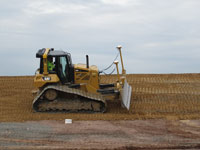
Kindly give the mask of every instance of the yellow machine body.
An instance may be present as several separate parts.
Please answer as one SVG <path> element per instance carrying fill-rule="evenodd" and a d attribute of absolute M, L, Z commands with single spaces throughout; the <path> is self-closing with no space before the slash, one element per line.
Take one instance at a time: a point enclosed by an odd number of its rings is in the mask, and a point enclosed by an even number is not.
<path fill-rule="evenodd" d="M 100 80 L 99 71 L 97 66 L 89 66 L 88 56 L 86 56 L 87 64 L 72 64 L 71 57 L 69 53 L 62 51 L 46 48 L 47 49 L 41 49 L 36 53 L 36 57 L 40 59 L 40 68 L 36 72 L 34 80 L 34 86 L 38 88 L 39 90 L 33 102 L 33 107 L 35 111 L 64 111 L 77 112 L 81 111 L 88 112 L 105 112 L 107 103 L 106 104 L 106 100 L 121 100 L 124 106 L 129 109 L 130 104 L 131 92 L 131 88 L 126 81 L 126 72 L 122 63 L 122 72 L 122 76 L 120 76 L 118 66 L 118 62 L 115 62 L 117 70 L 118 79 L 116 83 L 108 84 L 100 84 Z M 121 47 L 118 47 L 120 54 L 122 62 L 123 62 L 121 54 Z"/>
<path fill-rule="evenodd" d="M 95 66 L 90 66 L 88 69 L 85 64 L 75 64 L 74 67 L 74 78 L 75 84 L 79 84 L 81 85 L 81 89 L 86 91 L 89 92 L 93 93 L 97 93 L 97 91 L 99 88 L 99 79 L 98 68 Z"/>
<path fill-rule="evenodd" d="M 48 84 L 59 83 L 60 81 L 59 77 L 55 74 L 51 74 L 43 75 L 45 74 L 40 74 L 37 72 L 34 78 L 34 86 L 38 88 L 41 88 Z M 48 80 L 49 79 L 51 80 Z"/>
<path fill-rule="evenodd" d="M 99 88 L 99 77 L 98 70 L 97 66 L 90 66 L 88 69 L 85 64 L 74 64 L 74 84 L 80 84 L 81 91 L 82 90 L 83 90 L 87 92 L 96 93 Z M 34 86 L 38 88 L 41 88 L 48 84 L 59 83 L 60 81 L 59 76 L 58 78 L 57 74 L 50 74 L 48 73 L 47 64 L 47 57 L 43 57 L 44 61 L 44 70 L 43 74 L 40 74 L 38 69 L 38 72 L 37 70 L 34 80 Z"/>

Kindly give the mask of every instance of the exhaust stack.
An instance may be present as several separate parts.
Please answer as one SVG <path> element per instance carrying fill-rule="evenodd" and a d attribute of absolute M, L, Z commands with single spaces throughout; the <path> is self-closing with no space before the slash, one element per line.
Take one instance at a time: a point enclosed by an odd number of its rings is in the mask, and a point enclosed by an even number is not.
<path fill-rule="evenodd" d="M 89 57 L 90 56 L 86 55 L 86 67 L 89 68 Z"/>

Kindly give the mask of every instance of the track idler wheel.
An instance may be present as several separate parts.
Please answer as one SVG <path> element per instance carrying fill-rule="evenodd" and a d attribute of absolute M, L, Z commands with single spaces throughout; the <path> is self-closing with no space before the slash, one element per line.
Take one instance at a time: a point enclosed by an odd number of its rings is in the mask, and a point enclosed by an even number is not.
<path fill-rule="evenodd" d="M 57 91 L 52 89 L 50 89 L 46 91 L 44 95 L 47 100 L 52 101 L 56 99 L 58 95 Z"/>

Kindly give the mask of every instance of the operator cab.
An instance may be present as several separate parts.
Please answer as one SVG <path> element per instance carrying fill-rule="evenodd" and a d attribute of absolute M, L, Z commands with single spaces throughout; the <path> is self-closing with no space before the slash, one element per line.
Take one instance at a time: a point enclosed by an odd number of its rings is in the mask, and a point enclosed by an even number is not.
<path fill-rule="evenodd" d="M 74 83 L 74 69 L 71 58 L 71 54 L 63 51 L 58 50 L 54 51 L 54 50 L 52 47 L 49 51 L 49 53 L 47 55 L 47 61 L 53 65 L 51 70 L 48 66 L 48 73 L 51 74 L 57 74 L 59 78 L 63 85 L 64 84 L 70 82 Z M 43 56 L 46 50 L 45 48 L 38 50 L 38 52 L 36 54 L 36 58 L 40 58 L 40 66 L 39 70 L 40 74 L 43 74 L 44 70 L 44 60 Z"/>

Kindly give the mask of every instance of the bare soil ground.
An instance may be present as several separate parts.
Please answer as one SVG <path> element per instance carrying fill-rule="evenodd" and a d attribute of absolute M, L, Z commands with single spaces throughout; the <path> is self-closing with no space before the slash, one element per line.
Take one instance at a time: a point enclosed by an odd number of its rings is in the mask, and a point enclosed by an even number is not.
<path fill-rule="evenodd" d="M 121 107 L 119 101 L 108 102 L 108 109 L 106 113 L 102 114 L 83 114 L 75 113 L 71 114 L 63 113 L 33 113 L 32 106 L 33 97 L 31 93 L 33 89 L 33 76 L 15 77 L 0 77 L 0 149 L 16 149 L 20 150 L 35 149 L 111 149 L 119 150 L 124 149 L 130 150 L 131 149 L 200 149 L 200 117 L 200 74 L 144 74 L 136 74 L 127 76 L 128 81 L 132 88 L 131 107 L 129 112 Z M 115 82 L 117 76 L 101 76 L 101 83 L 110 83 Z M 64 119 L 73 119 L 73 124 L 64 124 Z"/>
<path fill-rule="evenodd" d="M 123 121 L 76 121 L 71 124 L 64 124 L 64 120 L 62 121 L 37 121 L 39 122 L 32 121 L 21 123 L 0 123 L 0 149 L 15 149 L 19 150 L 40 149 L 42 150 L 47 149 L 55 149 L 59 150 L 70 149 L 112 149 L 117 150 L 128 149 L 126 150 L 135 149 L 200 149 L 200 121 L 196 120 L 182 120 L 178 121 L 160 120 L 145 120 Z"/>
<path fill-rule="evenodd" d="M 128 81 L 132 88 L 131 107 L 129 112 L 121 107 L 120 102 L 116 101 L 112 102 L 108 102 L 108 108 L 106 113 L 102 114 L 97 113 L 95 114 L 81 114 L 75 113 L 71 114 L 61 113 L 37 113 L 33 112 L 32 107 L 33 96 L 31 92 L 34 89 L 33 84 L 33 76 L 9 77 L 0 77 L 0 121 L 3 122 L 43 120 L 62 120 L 66 118 L 71 118 L 75 120 L 122 120 L 145 119 L 159 118 L 176 119 L 200 119 L 200 74 L 132 74 L 127 76 Z M 101 83 L 111 83 L 116 81 L 116 76 L 114 75 L 112 76 L 101 76 Z"/>

